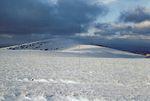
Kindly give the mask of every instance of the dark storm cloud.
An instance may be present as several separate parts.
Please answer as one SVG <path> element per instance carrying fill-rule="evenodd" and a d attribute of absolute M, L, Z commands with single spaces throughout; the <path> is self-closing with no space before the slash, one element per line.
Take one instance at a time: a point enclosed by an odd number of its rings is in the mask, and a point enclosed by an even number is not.
<path fill-rule="evenodd" d="M 58 0 L 56 5 L 51 2 L 48 2 L 48 0 L 0 0 L 0 34 L 5 34 L 3 33 L 12 34 L 22 34 L 41 33 L 46 33 L 61 34 L 76 33 L 84 31 L 86 27 L 90 23 L 94 21 L 99 15 L 104 15 L 107 11 L 106 7 L 102 5 L 99 5 L 93 4 L 89 1 L 85 0 Z"/>
<path fill-rule="evenodd" d="M 119 37 L 118 38 L 126 35 L 131 36 L 138 36 L 136 35 L 149 36 L 150 34 L 150 21 L 146 21 L 144 22 L 138 23 L 130 25 L 131 24 L 112 23 L 114 24 L 106 23 L 94 25 L 96 26 L 94 27 L 98 30 L 95 30 L 94 34 L 97 38 L 97 36 L 103 37 L 101 36 L 106 37 L 110 37 L 115 36 L 115 38 Z"/>
<path fill-rule="evenodd" d="M 127 22 L 132 22 L 137 23 L 142 22 L 148 20 L 150 20 L 150 11 L 147 11 L 149 10 L 143 7 L 137 7 L 136 9 L 132 10 L 130 10 L 122 12 L 119 18 L 120 21 Z"/>
<path fill-rule="evenodd" d="M 117 24 L 103 23 L 104 24 L 99 24 L 95 25 L 96 28 L 101 30 L 99 33 L 99 31 L 94 33 L 99 34 L 105 36 L 109 36 L 114 35 L 119 33 L 123 35 L 126 34 L 127 34 L 131 31 L 133 31 L 133 27 L 131 26 L 126 25 L 122 25 L 118 23 Z"/>

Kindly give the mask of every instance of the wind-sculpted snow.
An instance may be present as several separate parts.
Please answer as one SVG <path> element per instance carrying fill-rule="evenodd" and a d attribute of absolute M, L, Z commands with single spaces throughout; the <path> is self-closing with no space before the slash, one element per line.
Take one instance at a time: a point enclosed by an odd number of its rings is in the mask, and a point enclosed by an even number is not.
<path fill-rule="evenodd" d="M 79 57 L 75 54 L 74 56 L 71 52 L 72 56 L 67 56 L 69 51 L 74 52 L 79 50 L 75 48 L 64 49 L 61 54 L 61 52 L 38 51 L 32 50 L 0 50 L 0 101 L 150 101 L 150 63 L 149 59 L 139 58 L 134 59 L 130 58 L 107 58 L 85 57 L 83 56 Z M 84 45 L 84 50 L 87 50 L 87 46 Z M 80 46 L 80 49 L 83 49 L 83 47 Z M 95 46 L 92 48 L 96 48 Z"/>

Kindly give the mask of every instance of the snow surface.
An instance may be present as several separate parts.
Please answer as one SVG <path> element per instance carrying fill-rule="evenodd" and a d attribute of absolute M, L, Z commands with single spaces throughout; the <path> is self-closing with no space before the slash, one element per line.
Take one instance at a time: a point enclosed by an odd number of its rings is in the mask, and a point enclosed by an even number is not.
<path fill-rule="evenodd" d="M 150 101 L 150 63 L 149 59 L 139 58 L 135 59 L 129 58 L 131 59 L 125 58 L 105 58 L 75 57 L 77 56 L 67 57 L 59 56 L 53 52 L 29 50 L 24 51 L 14 50 L 16 51 L 10 50 L 0 50 L 0 101 Z"/>
<path fill-rule="evenodd" d="M 34 45 L 28 44 L 24 45 L 25 49 L 21 47 L 23 45 L 9 47 L 4 49 L 0 49 L 0 101 L 150 101 L 150 61 L 143 56 L 108 48 L 97 46 L 90 45 L 80 44 L 71 40 L 69 40 L 70 43 L 68 45 L 67 41 L 63 41 L 62 44 L 56 42 L 56 43 L 51 44 L 52 40 L 41 42 L 35 42 Z M 39 45 L 39 44 L 43 43 L 41 46 L 35 49 L 34 47 Z M 45 48 L 50 48 L 46 51 Z"/>

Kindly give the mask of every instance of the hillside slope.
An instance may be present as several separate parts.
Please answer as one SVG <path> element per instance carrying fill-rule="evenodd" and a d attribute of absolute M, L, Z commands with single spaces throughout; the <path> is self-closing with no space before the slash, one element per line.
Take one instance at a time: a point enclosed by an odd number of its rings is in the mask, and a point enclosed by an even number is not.
<path fill-rule="evenodd" d="M 32 43 L 28 43 L 20 45 L 13 46 L 5 48 L 5 49 L 12 50 L 24 50 L 22 51 L 29 50 L 34 50 L 38 51 L 40 50 L 42 51 L 57 52 L 57 55 L 66 56 L 78 56 L 91 57 L 108 58 L 143 58 L 144 56 L 127 52 L 118 50 L 105 47 L 87 44 L 86 44 L 70 39 L 57 38 L 48 40 L 34 42 Z"/>

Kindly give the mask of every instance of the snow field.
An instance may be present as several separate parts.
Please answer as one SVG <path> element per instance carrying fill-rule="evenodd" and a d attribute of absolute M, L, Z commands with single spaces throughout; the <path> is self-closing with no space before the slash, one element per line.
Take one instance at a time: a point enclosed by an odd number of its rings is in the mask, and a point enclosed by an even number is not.
<path fill-rule="evenodd" d="M 75 56 L 77 55 L 71 56 L 67 56 L 67 54 L 61 56 L 56 52 L 37 51 L 33 50 L 28 51 L 20 50 L 0 50 L 0 101 L 150 101 L 150 63 L 149 59 L 139 58 L 134 59 L 132 58 L 111 58 L 81 57 Z"/>

